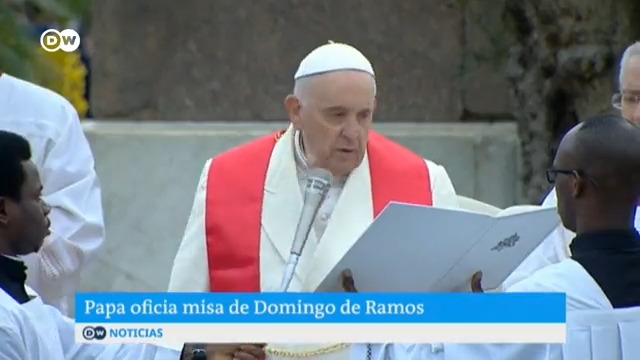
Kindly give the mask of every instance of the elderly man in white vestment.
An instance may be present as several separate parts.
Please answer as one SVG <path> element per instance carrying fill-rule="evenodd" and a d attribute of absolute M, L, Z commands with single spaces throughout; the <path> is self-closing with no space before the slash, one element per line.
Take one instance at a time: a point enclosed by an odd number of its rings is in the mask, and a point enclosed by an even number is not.
<path fill-rule="evenodd" d="M 622 117 L 629 121 L 640 125 L 640 42 L 636 42 L 625 49 L 619 65 L 619 74 L 618 78 L 619 90 L 612 98 L 612 103 L 614 107 L 620 110 Z M 570 255 L 568 245 L 575 235 L 561 225 L 519 266 L 505 283 L 507 287 L 524 278 L 542 266 L 558 263 Z M 551 207 L 557 204 L 555 188 L 544 199 L 542 206 Z M 636 228 L 640 230 L 640 213 L 636 218 Z"/>
<path fill-rule="evenodd" d="M 0 129 L 17 133 L 28 139 L 33 150 L 33 160 L 40 172 L 44 186 L 43 197 L 52 207 L 50 217 L 52 221 L 51 232 L 39 252 L 28 255 L 24 259 L 28 268 L 28 284 L 41 295 L 44 302 L 57 307 L 65 314 L 69 314 L 69 300 L 77 290 L 83 273 L 104 241 L 104 228 L 100 186 L 94 167 L 94 159 L 75 109 L 67 100 L 52 91 L 4 73 L 0 70 Z"/>
<path fill-rule="evenodd" d="M 565 292 L 567 297 L 568 337 L 566 346 L 554 344 L 481 344 L 389 345 L 383 352 L 379 346 L 374 349 L 373 360 L 381 359 L 386 354 L 398 360 L 411 358 L 453 360 L 498 359 L 531 360 L 636 360 L 640 354 L 640 341 L 629 339 L 640 332 L 640 236 L 634 225 L 637 201 L 640 197 L 640 127 L 617 116 L 605 115 L 587 119 L 567 133 L 561 142 L 552 167 L 547 172 L 548 180 L 553 183 L 558 194 L 558 212 L 565 227 L 576 234 L 571 243 L 571 257 L 541 269 L 529 277 L 506 289 L 507 292 Z M 361 347 L 353 351 L 352 360 L 364 359 L 365 348 Z M 473 276 L 472 287 L 474 291 L 482 291 L 479 277 Z M 593 319 L 593 326 L 586 326 L 589 319 Z M 612 350 L 603 354 L 602 349 Z"/>
<path fill-rule="evenodd" d="M 284 101 L 290 122 L 289 128 L 242 145 L 219 155 L 206 163 L 197 188 L 192 212 L 187 225 L 184 237 L 174 261 L 169 287 L 170 291 L 256 292 L 278 290 L 302 207 L 307 168 L 324 168 L 332 173 L 333 183 L 320 209 L 291 285 L 290 291 L 314 291 L 307 286 L 308 276 L 330 270 L 390 200 L 449 208 L 457 207 L 457 196 L 449 176 L 443 167 L 423 158 L 371 129 L 376 103 L 376 81 L 373 67 L 364 55 L 352 46 L 331 42 L 314 50 L 302 60 L 294 77 L 294 90 Z M 269 344 L 266 349 L 268 358 L 348 359 L 348 344 Z"/>
<path fill-rule="evenodd" d="M 196 353 L 207 355 L 207 359 L 224 360 L 255 360 L 264 355 L 259 346 L 247 345 L 238 350 L 236 346 L 222 345 L 186 345 L 180 350 L 151 345 L 133 344 L 79 344 L 75 342 L 75 325 L 73 320 L 65 316 L 56 308 L 43 303 L 41 298 L 26 284 L 26 266 L 19 256 L 36 252 L 43 244 L 45 238 L 50 232 L 50 222 L 48 218 L 51 209 L 42 198 L 42 186 L 37 168 L 31 160 L 31 152 L 28 140 L 17 134 L 0 130 L 0 360 L 164 360 L 197 359 Z"/>

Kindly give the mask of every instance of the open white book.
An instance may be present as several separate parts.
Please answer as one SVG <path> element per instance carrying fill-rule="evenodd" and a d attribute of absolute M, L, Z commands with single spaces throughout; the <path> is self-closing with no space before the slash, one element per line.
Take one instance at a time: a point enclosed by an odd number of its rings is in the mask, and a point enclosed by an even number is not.
<path fill-rule="evenodd" d="M 349 268 L 352 272 L 359 292 L 453 292 L 470 291 L 470 278 L 477 271 L 483 271 L 483 288 L 496 289 L 517 267 L 560 223 L 556 209 L 530 205 L 515 206 L 502 210 L 489 206 L 472 210 L 447 209 L 391 202 L 380 214 L 329 273 L 310 275 L 307 281 L 307 290 L 322 292 L 342 291 L 340 275 L 343 270 Z M 461 205 L 468 209 L 473 207 Z"/>

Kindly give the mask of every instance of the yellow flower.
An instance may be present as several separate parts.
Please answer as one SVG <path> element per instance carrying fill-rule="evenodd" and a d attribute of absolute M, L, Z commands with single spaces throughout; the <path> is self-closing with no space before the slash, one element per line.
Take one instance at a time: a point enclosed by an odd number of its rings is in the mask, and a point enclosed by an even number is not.
<path fill-rule="evenodd" d="M 75 108 L 81 118 L 86 116 L 88 109 L 88 102 L 85 96 L 86 83 L 85 78 L 87 70 L 81 60 L 80 53 L 77 51 L 69 53 L 63 51 L 47 52 L 40 48 L 38 43 L 37 52 L 38 57 L 36 67 L 36 80 L 39 84 L 48 88 L 58 93 L 67 99 Z"/>

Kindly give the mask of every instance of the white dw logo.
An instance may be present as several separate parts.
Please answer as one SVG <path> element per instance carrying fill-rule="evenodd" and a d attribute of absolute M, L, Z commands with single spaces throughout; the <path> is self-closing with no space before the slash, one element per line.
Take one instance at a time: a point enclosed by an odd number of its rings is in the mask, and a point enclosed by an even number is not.
<path fill-rule="evenodd" d="M 40 41 L 40 45 L 45 51 L 52 52 L 60 50 L 67 52 L 72 52 L 78 49 L 80 45 L 80 36 L 74 29 L 65 29 L 61 31 L 54 29 L 48 29 L 41 34 Z"/>

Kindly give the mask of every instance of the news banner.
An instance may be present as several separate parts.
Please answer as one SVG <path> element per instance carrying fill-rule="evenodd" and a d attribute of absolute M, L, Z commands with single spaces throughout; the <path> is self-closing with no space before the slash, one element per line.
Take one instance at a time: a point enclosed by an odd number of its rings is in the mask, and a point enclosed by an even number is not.
<path fill-rule="evenodd" d="M 307 293 L 268 293 L 78 293 L 75 300 L 76 338 L 77 342 L 120 343 L 144 343 L 175 346 L 186 342 L 207 343 L 229 343 L 248 342 L 271 343 L 315 343 L 334 342 L 357 343 L 423 343 L 446 342 L 479 343 L 565 343 L 566 297 L 561 293 Z"/>

